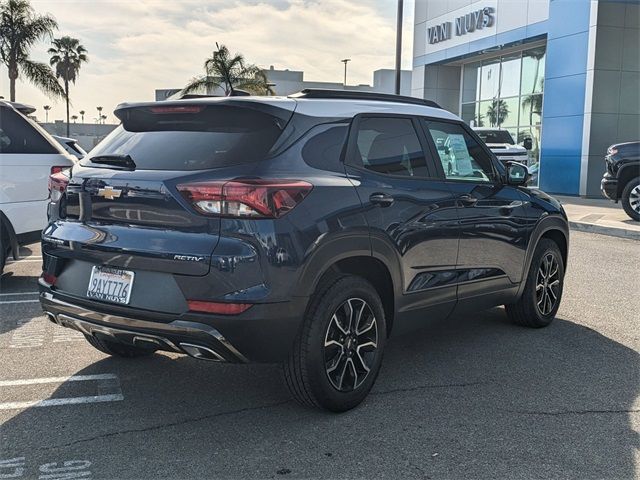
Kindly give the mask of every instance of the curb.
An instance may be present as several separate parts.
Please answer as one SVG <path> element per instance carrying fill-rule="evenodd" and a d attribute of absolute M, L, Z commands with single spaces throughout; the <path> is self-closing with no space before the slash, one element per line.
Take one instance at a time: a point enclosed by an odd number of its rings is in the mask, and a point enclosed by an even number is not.
<path fill-rule="evenodd" d="M 570 229 L 580 231 L 591 233 L 595 233 L 604 235 L 633 240 L 640 240 L 640 231 L 624 229 L 622 228 L 610 227 L 589 223 L 570 221 L 569 222 Z"/>

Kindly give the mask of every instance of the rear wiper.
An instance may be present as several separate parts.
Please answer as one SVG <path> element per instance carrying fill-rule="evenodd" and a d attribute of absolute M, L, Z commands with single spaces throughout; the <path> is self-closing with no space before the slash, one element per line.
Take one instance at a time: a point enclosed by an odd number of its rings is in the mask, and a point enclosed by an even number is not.
<path fill-rule="evenodd" d="M 123 167 L 131 170 L 135 170 L 136 165 L 130 155 L 112 154 L 101 155 L 95 156 L 89 159 L 93 163 L 103 164 Z"/>

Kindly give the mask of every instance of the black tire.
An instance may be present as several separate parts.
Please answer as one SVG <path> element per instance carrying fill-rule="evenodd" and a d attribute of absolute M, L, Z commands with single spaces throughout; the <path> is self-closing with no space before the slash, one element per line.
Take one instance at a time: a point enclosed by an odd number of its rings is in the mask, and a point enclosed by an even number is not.
<path fill-rule="evenodd" d="M 336 412 L 342 412 L 354 408 L 363 401 L 373 386 L 380 369 L 387 334 L 384 310 L 379 295 L 371 284 L 360 277 L 347 275 L 340 277 L 318 289 L 311 299 L 302 327 L 287 361 L 284 365 L 284 375 L 287 386 L 295 399 L 303 405 Z M 361 312 L 354 317 L 352 312 Z M 343 330 L 347 330 L 342 340 Z M 350 321 L 348 312 L 352 313 Z"/>
<path fill-rule="evenodd" d="M 640 177 L 636 177 L 627 183 L 623 190 L 621 198 L 621 202 L 624 210 L 627 215 L 634 220 L 640 221 Z"/>
<path fill-rule="evenodd" d="M 112 341 L 85 334 L 86 340 L 96 349 L 106 354 L 126 358 L 134 358 L 148 356 L 154 353 L 154 349 L 143 348 L 127 345 L 116 341 Z"/>
<path fill-rule="evenodd" d="M 530 267 L 527 275 L 525 287 L 521 297 L 516 303 L 504 306 L 511 321 L 520 325 L 535 328 L 545 327 L 553 321 L 560 305 L 562 296 L 565 270 L 562 255 L 558 246 L 555 242 L 549 239 L 543 238 L 539 243 L 534 253 Z M 557 267 L 557 273 L 545 279 L 544 272 L 546 263 L 551 256 Z M 550 274 L 554 272 L 554 268 L 549 265 Z M 557 282 L 556 286 L 552 285 Z"/>

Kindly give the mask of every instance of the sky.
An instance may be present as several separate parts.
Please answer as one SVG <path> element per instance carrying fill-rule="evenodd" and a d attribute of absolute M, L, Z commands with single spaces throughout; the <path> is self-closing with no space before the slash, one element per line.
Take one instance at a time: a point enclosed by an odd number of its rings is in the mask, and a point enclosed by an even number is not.
<path fill-rule="evenodd" d="M 89 63 L 82 66 L 76 85 L 70 86 L 71 114 L 86 110 L 85 122 L 94 122 L 97 116 L 96 106 L 103 106 L 110 122 L 115 121 L 112 111 L 120 101 L 154 101 L 154 89 L 181 88 L 193 77 L 203 73 L 203 62 L 212 54 L 216 42 L 227 45 L 231 51 L 242 53 L 248 61 L 264 68 L 303 70 L 305 80 L 342 82 L 344 66 L 339 59 L 350 58 L 347 81 L 351 84 L 372 84 L 374 69 L 394 68 L 395 50 L 396 0 L 77 0 L 31 0 L 37 13 L 50 13 L 60 25 L 55 37 L 66 35 L 78 38 L 88 51 Z M 27 82 L 19 81 L 16 87 L 16 100 L 37 107 L 36 115 L 41 122 L 45 116 L 42 106 L 50 104 L 49 121 L 64 118 L 64 100 L 51 100 Z M 411 69 L 414 0 L 404 0 L 403 68 Z M 31 53 L 32 59 L 48 62 L 47 50 L 50 46 L 48 41 L 35 44 Z M 9 85 L 6 68 L 0 65 L 0 95 L 9 98 Z"/>

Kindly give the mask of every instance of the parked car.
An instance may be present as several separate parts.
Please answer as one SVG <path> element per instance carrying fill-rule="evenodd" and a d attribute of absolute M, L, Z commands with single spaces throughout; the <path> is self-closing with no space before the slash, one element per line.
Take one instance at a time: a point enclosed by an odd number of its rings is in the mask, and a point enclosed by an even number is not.
<path fill-rule="evenodd" d="M 542 328 L 552 321 L 560 305 L 568 248 L 568 222 L 560 202 L 541 192 L 524 188 L 528 174 L 523 164 L 503 165 L 462 120 L 431 102 L 407 97 L 356 92 L 307 90 L 289 97 L 234 97 L 123 104 L 114 113 L 123 123 L 73 168 L 59 200 L 52 202 L 53 217 L 42 236 L 44 270 L 40 282 L 40 301 L 47 316 L 55 323 L 81 331 L 95 348 L 111 356 L 138 357 L 162 350 L 223 362 L 282 362 L 287 386 L 300 403 L 339 412 L 353 408 L 365 398 L 377 377 L 388 336 L 424 326 L 452 315 L 502 305 L 515 324 Z M 455 165 L 447 172 L 439 145 L 449 145 L 446 161 Z"/>
<path fill-rule="evenodd" d="M 10 253 L 17 260 L 19 253 L 19 245 L 39 238 L 39 233 L 47 222 L 47 209 L 49 193 L 48 182 L 51 175 L 73 166 L 74 158 L 67 154 L 54 139 L 36 123 L 20 112 L 33 112 L 35 108 L 20 104 L 15 104 L 5 101 L 0 101 L 0 196 L 0 274 Z"/>
<path fill-rule="evenodd" d="M 75 157 L 79 160 L 83 158 L 87 153 L 80 145 L 76 139 L 54 135 L 51 136 L 62 146 L 64 150 Z"/>
<path fill-rule="evenodd" d="M 601 190 L 604 196 L 616 202 L 621 201 L 624 210 L 629 217 L 640 222 L 640 141 L 611 145 L 608 149 L 605 158 L 606 169 L 601 182 Z"/>
<path fill-rule="evenodd" d="M 513 161 L 528 165 L 529 163 L 528 151 L 532 149 L 532 142 L 531 138 L 525 138 L 522 146 L 517 144 L 508 130 L 488 128 L 474 127 L 475 133 L 480 137 L 496 156 L 497 158 L 503 162 Z"/>

